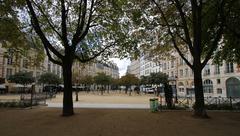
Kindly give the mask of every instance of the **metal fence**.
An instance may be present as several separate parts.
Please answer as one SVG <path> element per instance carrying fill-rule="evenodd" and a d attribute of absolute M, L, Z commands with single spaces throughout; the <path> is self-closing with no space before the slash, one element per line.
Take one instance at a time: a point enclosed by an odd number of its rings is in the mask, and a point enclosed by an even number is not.
<path fill-rule="evenodd" d="M 40 93 L 20 94 L 20 99 L 0 99 L 0 103 L 12 103 L 10 102 L 15 103 L 28 103 L 29 105 L 33 105 L 46 104 L 46 100 L 48 99 L 55 98 L 56 96 L 56 94 L 54 93 L 47 92 L 44 92 Z"/>
<path fill-rule="evenodd" d="M 206 108 L 206 109 L 211 110 L 240 110 L 240 97 L 205 97 L 204 100 Z M 175 106 L 177 106 L 189 108 L 193 108 L 195 102 L 195 98 L 191 97 L 179 97 L 176 99 L 177 98 L 173 98 L 173 102 Z"/>

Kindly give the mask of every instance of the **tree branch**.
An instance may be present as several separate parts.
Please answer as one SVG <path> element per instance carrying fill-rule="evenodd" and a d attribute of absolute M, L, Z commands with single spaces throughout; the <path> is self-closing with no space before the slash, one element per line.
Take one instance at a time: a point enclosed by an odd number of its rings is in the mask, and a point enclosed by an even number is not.
<path fill-rule="evenodd" d="M 158 3 L 154 0 L 152 0 L 155 4 L 159 10 L 163 18 L 164 22 L 165 22 L 168 29 L 168 32 L 171 36 L 171 40 L 173 44 L 175 49 L 176 49 L 178 53 L 181 57 L 191 69 L 193 69 L 193 65 L 186 59 L 181 51 L 177 45 L 175 38 L 172 32 L 171 31 L 171 27 L 169 25 L 164 13 L 161 8 L 159 4 L 158 6 Z"/>
<path fill-rule="evenodd" d="M 76 47 L 79 42 L 79 37 L 81 34 L 82 30 L 84 27 L 86 14 L 87 12 L 87 0 L 84 0 L 83 3 L 84 3 L 83 10 L 82 10 L 79 12 L 78 25 L 72 41 L 73 45 L 73 47 Z M 82 13 L 82 17 L 81 15 Z M 80 25 L 79 23 L 80 21 Z"/>
<path fill-rule="evenodd" d="M 66 23 L 67 17 L 65 5 L 65 1 L 63 0 L 61 0 L 61 18 L 62 18 L 61 22 L 62 32 L 63 42 L 63 46 L 66 48 L 68 45 L 67 32 L 67 28 Z"/>
<path fill-rule="evenodd" d="M 180 14 L 180 15 L 183 25 L 184 32 L 187 43 L 188 46 L 192 55 L 193 55 L 193 50 L 192 41 L 191 41 L 188 27 L 185 17 L 185 15 L 182 9 L 182 7 L 179 1 L 180 0 L 173 0 L 175 1 L 175 5 L 177 8 Z"/>
<path fill-rule="evenodd" d="M 53 47 L 45 36 L 40 27 L 40 25 L 35 12 L 30 1 L 31 0 L 26 0 L 29 11 L 29 13 L 31 17 L 31 22 L 33 26 L 34 29 L 40 38 L 45 48 L 46 47 L 48 50 L 49 48 L 51 52 L 58 57 L 58 58 L 63 59 L 63 55 L 62 55 Z"/>
<path fill-rule="evenodd" d="M 49 20 L 49 19 L 42 9 L 37 3 L 33 1 L 34 4 L 39 10 L 43 15 L 47 21 L 47 22 L 54 32 L 62 39 L 62 36 L 55 28 L 52 21 Z"/>
<path fill-rule="evenodd" d="M 80 41 L 87 35 L 92 19 L 93 10 L 94 4 L 94 0 L 91 1 L 90 13 L 89 11 L 89 16 L 88 20 L 87 25 L 85 28 L 85 29 L 79 38 L 78 41 Z"/>
<path fill-rule="evenodd" d="M 47 57 L 48 55 L 49 60 L 55 64 L 62 66 L 62 62 L 59 61 L 54 59 L 50 53 L 47 47 L 45 45 L 44 47 L 46 51 Z"/>
<path fill-rule="evenodd" d="M 221 19 L 219 28 L 216 34 L 216 38 L 215 36 L 213 43 L 212 41 L 211 47 L 208 52 L 204 60 L 201 64 L 201 67 L 204 68 L 204 67 L 207 63 L 211 57 L 214 50 L 218 47 L 218 43 L 221 38 L 222 38 L 223 30 L 225 22 L 225 18 L 223 10 L 224 10 L 224 6 L 225 2 L 222 1 L 221 3 L 220 10 L 220 15 Z"/>
<path fill-rule="evenodd" d="M 84 58 L 81 52 L 82 60 L 79 56 L 75 55 L 75 58 L 79 60 L 80 62 L 85 63 L 94 59 L 100 55 L 102 54 L 100 53 L 102 53 L 107 49 L 115 45 L 116 44 L 112 44 L 107 46 L 106 47 L 97 53 L 95 55 L 94 52 L 92 57 Z"/>

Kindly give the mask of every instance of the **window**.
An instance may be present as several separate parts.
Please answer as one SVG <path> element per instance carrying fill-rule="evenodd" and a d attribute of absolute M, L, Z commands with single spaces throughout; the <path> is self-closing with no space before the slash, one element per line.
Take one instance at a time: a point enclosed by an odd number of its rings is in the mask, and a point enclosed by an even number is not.
<path fill-rule="evenodd" d="M 51 72 L 51 63 L 49 61 L 48 66 L 48 72 Z"/>
<path fill-rule="evenodd" d="M 180 73 L 180 77 L 183 77 L 183 70 L 181 68 Z"/>
<path fill-rule="evenodd" d="M 220 74 L 220 66 L 219 65 L 215 65 L 215 70 L 214 74 Z"/>
<path fill-rule="evenodd" d="M 179 92 L 184 93 L 184 88 L 179 88 Z"/>
<path fill-rule="evenodd" d="M 180 60 L 180 65 L 183 65 L 184 61 L 181 57 Z"/>
<path fill-rule="evenodd" d="M 174 61 L 172 59 L 171 64 L 171 68 L 174 68 Z"/>
<path fill-rule="evenodd" d="M 175 72 L 171 71 L 171 77 L 174 77 L 174 73 Z"/>
<path fill-rule="evenodd" d="M 150 64 L 146 64 L 145 66 L 145 70 L 146 69 L 150 67 Z"/>
<path fill-rule="evenodd" d="M 10 55 L 7 59 L 7 63 L 8 65 L 12 65 L 13 61 L 12 55 L 11 57 Z"/>
<path fill-rule="evenodd" d="M 222 94 L 222 89 L 221 88 L 217 88 L 217 94 Z"/>
<path fill-rule="evenodd" d="M 208 79 L 204 81 L 203 84 L 203 89 L 204 93 L 213 93 L 213 84 L 211 80 Z"/>
<path fill-rule="evenodd" d="M 8 77 L 12 75 L 12 69 L 7 68 L 6 78 L 10 78 Z"/>
<path fill-rule="evenodd" d="M 226 63 L 226 73 L 233 73 L 234 71 L 234 67 L 232 62 L 228 63 Z"/>
<path fill-rule="evenodd" d="M 219 79 L 217 79 L 217 84 L 220 84 L 221 82 L 221 80 Z"/>
<path fill-rule="evenodd" d="M 203 75 L 205 76 L 210 75 L 210 67 L 208 63 L 204 68 L 204 74 Z"/>
<path fill-rule="evenodd" d="M 166 63 L 163 64 L 163 69 L 166 70 Z"/>
<path fill-rule="evenodd" d="M 28 68 L 28 61 L 29 60 L 25 59 L 23 61 L 23 68 Z"/>
<path fill-rule="evenodd" d="M 150 73 L 149 70 L 145 70 L 145 74 L 149 74 Z"/>
<path fill-rule="evenodd" d="M 188 68 L 186 68 L 185 71 L 185 75 L 187 78 L 188 74 Z"/>

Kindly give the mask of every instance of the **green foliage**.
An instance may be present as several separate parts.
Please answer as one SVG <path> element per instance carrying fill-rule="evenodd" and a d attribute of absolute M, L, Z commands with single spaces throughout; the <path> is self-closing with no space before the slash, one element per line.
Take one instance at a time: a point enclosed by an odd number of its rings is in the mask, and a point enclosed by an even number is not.
<path fill-rule="evenodd" d="M 104 73 L 97 73 L 97 74 L 94 78 L 94 83 L 96 83 L 98 85 L 109 85 L 111 80 L 111 77 L 107 75 Z"/>
<path fill-rule="evenodd" d="M 38 80 L 39 83 L 46 84 L 59 84 L 63 81 L 58 77 L 59 76 L 52 73 L 45 73 L 41 75 L 40 76 Z"/>
<path fill-rule="evenodd" d="M 142 85 L 146 85 L 150 83 L 149 78 L 149 76 L 141 76 L 140 79 L 140 84 Z"/>
<path fill-rule="evenodd" d="M 160 72 L 156 73 L 151 73 L 149 79 L 150 84 L 163 84 L 168 83 L 168 75 L 164 73 Z"/>
<path fill-rule="evenodd" d="M 240 64 L 240 28 L 238 24 L 239 24 L 240 20 L 240 1 L 234 0 L 231 0 L 227 1 L 224 12 L 225 17 L 225 26 L 222 46 L 216 51 L 214 58 L 215 63 L 221 64 L 223 60 L 225 60 L 229 62 L 235 62 L 239 64 Z"/>
<path fill-rule="evenodd" d="M 0 6 L 0 43 L 6 45 L 7 42 L 9 42 L 15 45 L 17 44 L 20 46 L 25 44 L 25 42 L 24 33 L 21 32 L 20 25 L 20 21 L 19 21 L 16 9 L 19 8 L 20 8 L 24 5 L 24 1 L 22 0 L 3 0 L 5 1 L 1 1 Z"/>
<path fill-rule="evenodd" d="M 39 66 L 40 62 L 42 62 L 45 56 L 44 55 L 44 51 L 42 47 L 39 42 L 33 42 L 37 39 L 34 35 L 33 37 L 31 30 L 24 25 L 26 24 L 22 22 L 23 18 L 20 12 L 19 11 L 24 9 L 25 4 L 25 0 L 7 0 L 0 2 L 0 44 L 2 44 L 2 47 L 6 48 L 7 50 L 4 55 L 6 57 L 10 56 L 15 58 L 15 64 L 13 65 L 17 66 L 21 56 L 22 57 L 27 58 L 30 63 L 29 66 Z"/>
<path fill-rule="evenodd" d="M 93 77 L 89 75 L 85 75 L 87 76 L 84 76 L 80 78 L 80 82 L 78 83 L 82 84 L 89 85 L 93 84 Z"/>
<path fill-rule="evenodd" d="M 140 84 L 142 85 L 153 84 L 159 84 L 157 85 L 162 84 L 168 83 L 168 75 L 164 73 L 160 72 L 156 73 L 152 73 L 148 76 L 141 76 Z"/>
<path fill-rule="evenodd" d="M 18 73 L 14 74 L 16 75 L 11 75 L 8 79 L 9 81 L 15 83 L 25 85 L 30 84 L 34 82 L 34 79 L 32 75 L 32 72 L 20 72 Z"/>
<path fill-rule="evenodd" d="M 140 81 L 139 80 L 135 75 L 131 74 L 126 74 L 126 75 L 121 77 L 119 81 L 120 86 L 121 85 L 128 86 L 134 85 L 138 85 Z"/>
<path fill-rule="evenodd" d="M 0 102 L 0 109 L 1 107 L 6 108 L 27 108 L 25 107 L 35 106 L 39 104 L 36 102 L 35 102 L 31 104 L 30 101 L 26 102 L 22 101 L 15 101 L 17 102 L 14 101 L 12 102 Z"/>

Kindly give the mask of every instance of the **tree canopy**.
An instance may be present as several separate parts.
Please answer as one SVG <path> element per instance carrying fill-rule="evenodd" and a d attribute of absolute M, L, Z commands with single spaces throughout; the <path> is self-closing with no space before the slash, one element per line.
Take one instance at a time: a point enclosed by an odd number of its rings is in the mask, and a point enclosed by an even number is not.
<path fill-rule="evenodd" d="M 135 33 L 141 40 L 141 45 L 144 50 L 146 55 L 155 58 L 159 57 L 161 59 L 164 57 L 174 54 L 176 52 L 193 71 L 194 73 L 194 78 L 196 106 L 194 112 L 196 116 L 203 117 L 207 117 L 207 115 L 204 106 L 204 98 L 202 82 L 202 70 L 208 62 L 214 55 L 214 52 L 222 46 L 223 46 L 222 41 L 226 27 L 228 15 L 232 12 L 225 10 L 230 8 L 224 8 L 231 3 L 237 2 L 234 0 L 217 0 L 219 1 L 211 0 L 168 0 L 164 0 L 160 1 L 156 0 L 143 0 L 141 1 L 133 2 L 135 12 L 129 12 L 133 15 L 133 25 L 136 28 L 140 28 Z"/>
<path fill-rule="evenodd" d="M 17 73 L 13 75 L 11 75 L 8 79 L 9 81 L 15 83 L 25 85 L 33 83 L 35 81 L 32 75 L 32 72 L 21 72 Z"/>
<path fill-rule="evenodd" d="M 119 83 L 120 81 L 120 85 L 126 86 L 137 85 L 139 84 L 139 80 L 135 75 L 131 74 L 128 74 L 127 72 L 127 74 L 121 77 Z"/>
<path fill-rule="evenodd" d="M 82 76 L 80 79 L 80 83 L 79 81 L 80 84 L 89 85 L 93 84 L 94 80 L 92 76 L 88 75 L 84 75 L 86 76 Z"/>
<path fill-rule="evenodd" d="M 109 85 L 111 80 L 111 77 L 110 76 L 105 74 L 106 73 L 97 73 L 96 77 L 95 75 L 94 78 L 94 83 L 96 83 L 98 85 Z"/>
<path fill-rule="evenodd" d="M 54 63 L 62 66 L 64 83 L 63 114 L 65 116 L 73 115 L 72 88 L 72 64 L 76 59 L 82 63 L 88 62 L 99 56 L 105 58 L 113 54 L 114 51 L 121 55 L 121 52 L 128 53 L 126 50 L 133 51 L 135 43 L 130 37 L 129 39 L 130 30 L 127 23 L 123 17 L 125 13 L 121 10 L 123 5 L 128 2 L 125 0 L 108 0 L 104 1 L 100 0 L 62 0 L 58 1 L 52 0 L 44 1 L 46 0 L 25 0 L 27 7 L 24 12 L 29 13 L 24 22 L 29 22 L 35 31 L 36 35 L 40 38 L 50 61 Z"/>
<path fill-rule="evenodd" d="M 58 75 L 51 73 L 44 73 L 41 75 L 40 76 L 38 80 L 39 83 L 46 84 L 60 84 L 61 82 L 61 80 Z"/>

